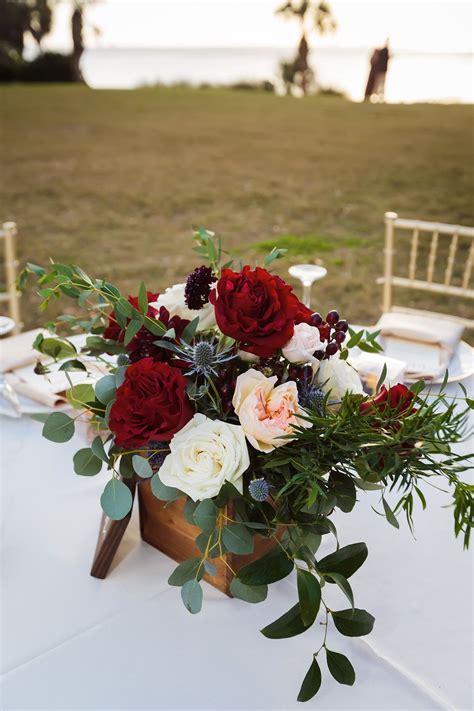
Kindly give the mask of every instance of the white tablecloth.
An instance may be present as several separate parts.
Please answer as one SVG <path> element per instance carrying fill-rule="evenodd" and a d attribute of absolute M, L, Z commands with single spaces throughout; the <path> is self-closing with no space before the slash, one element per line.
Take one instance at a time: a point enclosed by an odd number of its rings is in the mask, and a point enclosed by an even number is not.
<path fill-rule="evenodd" d="M 99 496 L 108 474 L 88 479 L 73 474 L 71 456 L 81 444 L 74 440 L 58 446 L 41 439 L 41 424 L 29 419 L 0 420 L 2 455 L 2 700 L 4 709 L 207 709 L 302 709 L 295 699 L 322 632 L 316 626 L 304 635 L 288 640 L 267 640 L 258 630 L 295 604 L 296 592 L 292 578 L 271 586 L 268 599 L 257 606 L 229 599 L 206 584 L 203 611 L 192 617 L 181 603 L 179 589 L 166 585 L 175 563 L 140 540 L 136 520 L 132 521 L 121 548 L 121 559 L 104 582 L 89 576 L 100 516 Z M 350 515 L 339 514 L 336 521 L 342 544 L 366 540 L 370 558 L 351 580 L 358 606 L 369 610 L 377 620 L 371 636 L 349 640 L 330 630 L 327 646 L 347 654 L 356 668 L 357 678 L 354 687 L 338 686 L 323 666 L 323 685 L 318 695 L 305 707 L 319 709 L 401 710 L 470 709 L 472 686 L 472 557 L 453 536 L 452 511 L 443 507 L 451 498 L 427 486 L 428 511 L 416 510 L 416 541 L 402 521 L 399 532 L 371 510 L 377 496 L 365 493 Z M 338 591 L 331 591 L 339 610 L 348 606 Z M 325 536 L 327 551 L 334 544 Z"/>

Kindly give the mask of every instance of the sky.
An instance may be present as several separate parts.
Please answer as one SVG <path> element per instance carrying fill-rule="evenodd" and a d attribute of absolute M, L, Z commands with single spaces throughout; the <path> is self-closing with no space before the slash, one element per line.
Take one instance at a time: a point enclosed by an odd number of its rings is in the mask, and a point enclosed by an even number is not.
<path fill-rule="evenodd" d="M 274 0 L 99 0 L 86 10 L 86 46 L 93 47 L 293 47 L 298 40 L 299 30 L 297 23 L 275 15 L 274 11 L 281 3 Z M 382 45 L 388 36 L 393 49 L 427 52 L 472 52 L 474 48 L 473 4 L 467 0 L 331 0 L 331 5 L 339 26 L 334 36 L 313 37 L 312 44 L 323 47 L 372 47 Z M 72 3 L 68 0 L 61 0 L 56 9 L 53 31 L 44 41 L 44 49 L 67 50 L 70 46 L 70 19 Z"/>

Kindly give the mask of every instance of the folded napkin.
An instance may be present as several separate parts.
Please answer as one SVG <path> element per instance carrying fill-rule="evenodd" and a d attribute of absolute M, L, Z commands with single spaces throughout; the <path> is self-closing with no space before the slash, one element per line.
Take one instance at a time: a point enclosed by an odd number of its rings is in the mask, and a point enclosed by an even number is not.
<path fill-rule="evenodd" d="M 60 363 L 49 366 L 51 372 L 45 375 L 35 374 L 31 364 L 4 374 L 6 382 L 11 385 L 15 392 L 47 407 L 56 408 L 67 402 L 66 391 L 73 385 L 84 383 L 93 383 L 108 372 L 104 365 L 93 362 L 88 362 L 84 359 L 88 372 L 80 371 L 69 371 L 67 377 L 65 372 L 59 370 Z"/>
<path fill-rule="evenodd" d="M 43 356 L 32 348 L 33 343 L 38 334 L 42 333 L 45 337 L 49 336 L 48 332 L 42 329 L 34 329 L 36 330 L 27 331 L 17 335 L 6 338 L 0 340 L 0 372 L 4 373 L 34 363 Z"/>
<path fill-rule="evenodd" d="M 65 372 L 59 370 L 60 364 L 53 364 L 48 366 L 51 372 L 45 375 L 35 374 L 33 365 L 39 360 L 45 360 L 49 362 L 50 358 L 33 349 L 32 345 L 37 335 L 41 333 L 46 337 L 49 333 L 40 328 L 14 336 L 0 340 L 0 372 L 4 373 L 5 380 L 14 390 L 18 394 L 43 405 L 49 408 L 55 408 L 63 405 L 67 402 L 65 394 L 70 387 L 68 376 L 73 385 L 86 382 L 92 383 L 108 372 L 105 365 L 98 364 L 86 357 L 81 358 L 88 369 L 88 373 L 81 371 L 69 371 L 67 376 Z M 68 339 L 79 349 L 85 342 L 85 334 L 79 334 Z"/>
<path fill-rule="evenodd" d="M 398 383 L 403 383 L 405 378 L 406 362 L 402 361 L 382 355 L 360 351 L 357 355 L 350 355 L 348 361 L 353 368 L 359 373 L 365 390 L 370 394 L 374 394 L 385 365 L 386 373 L 382 384 L 390 387 Z"/>
<path fill-rule="evenodd" d="M 375 328 L 380 331 L 383 340 L 384 352 L 387 356 L 406 362 L 406 376 L 412 379 L 435 379 L 442 377 L 448 366 L 452 356 L 460 341 L 464 330 L 462 325 L 448 318 L 391 312 L 382 315 Z"/>

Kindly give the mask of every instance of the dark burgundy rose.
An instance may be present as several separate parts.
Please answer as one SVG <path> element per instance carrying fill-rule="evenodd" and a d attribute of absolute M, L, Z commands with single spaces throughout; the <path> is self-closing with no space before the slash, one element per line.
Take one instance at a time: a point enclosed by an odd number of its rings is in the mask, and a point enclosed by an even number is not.
<path fill-rule="evenodd" d="M 148 357 L 152 357 L 155 362 L 171 362 L 173 355 L 172 351 L 156 345 L 154 341 L 161 340 L 170 341 L 175 340 L 165 337 L 161 338 L 149 331 L 146 327 L 142 327 L 126 347 L 127 352 L 132 362 L 136 362 L 142 358 Z M 184 330 L 189 323 L 189 320 L 183 319 L 176 315 L 171 318 L 168 310 L 162 306 L 156 316 L 157 319 L 163 323 L 167 330 L 174 329 L 176 338 L 180 338 Z M 175 358 L 173 362 L 176 366 L 180 363 Z"/>
<path fill-rule="evenodd" d="M 187 382 L 180 370 L 165 363 L 155 363 L 152 358 L 144 358 L 126 368 L 124 383 L 117 389 L 116 398 L 110 411 L 109 425 L 118 446 L 125 449 L 131 449 L 144 446 L 153 441 L 168 442 L 193 417 L 193 409 L 186 393 Z"/>
<path fill-rule="evenodd" d="M 269 358 L 280 348 L 286 344 L 293 334 L 295 322 L 303 320 L 307 316 L 305 307 L 301 304 L 289 285 L 280 278 L 259 267 L 252 271 L 249 266 L 245 266 L 240 273 L 228 269 L 224 269 L 215 289 L 211 293 L 209 299 L 214 306 L 217 325 L 223 333 L 239 341 L 242 349 L 263 358 Z"/>
<path fill-rule="evenodd" d="M 362 414 L 373 413 L 384 413 L 388 407 L 397 415 L 401 415 L 411 408 L 411 404 L 414 398 L 414 393 L 404 385 L 400 383 L 387 389 L 383 384 L 379 393 L 375 396 L 361 403 L 359 409 Z"/>
<path fill-rule="evenodd" d="M 103 337 L 108 340 L 113 340 L 122 343 L 124 339 L 125 331 L 117 322 L 115 316 L 115 311 L 112 311 L 109 317 L 108 325 L 103 333 Z M 129 296 L 128 301 L 135 309 L 139 310 L 138 297 L 136 296 Z M 147 300 L 149 304 L 157 300 L 159 294 L 147 291 Z M 157 316 L 157 311 L 154 307 L 148 306 L 147 316 L 152 318 Z M 130 321 L 127 318 L 127 323 Z"/>

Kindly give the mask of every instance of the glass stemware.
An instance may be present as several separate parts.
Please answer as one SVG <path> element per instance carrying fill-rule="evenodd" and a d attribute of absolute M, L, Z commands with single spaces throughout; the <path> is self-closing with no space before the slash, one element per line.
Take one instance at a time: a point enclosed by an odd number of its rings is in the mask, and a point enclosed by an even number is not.
<path fill-rule="evenodd" d="M 311 288 L 313 283 L 325 277 L 327 273 L 327 269 L 321 266 L 313 264 L 298 264 L 290 267 L 288 271 L 291 276 L 297 279 L 302 283 L 303 289 L 302 303 L 309 308 L 311 304 Z"/>

